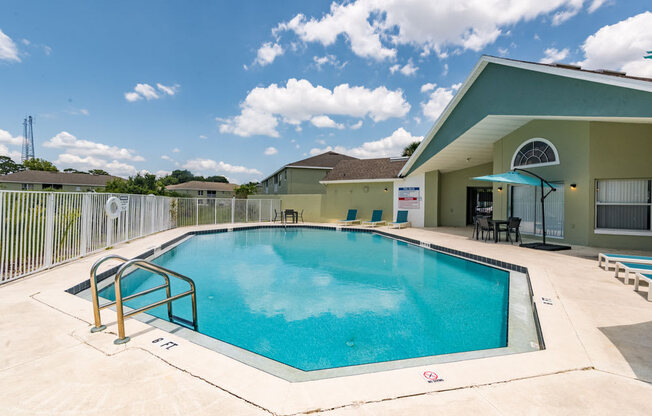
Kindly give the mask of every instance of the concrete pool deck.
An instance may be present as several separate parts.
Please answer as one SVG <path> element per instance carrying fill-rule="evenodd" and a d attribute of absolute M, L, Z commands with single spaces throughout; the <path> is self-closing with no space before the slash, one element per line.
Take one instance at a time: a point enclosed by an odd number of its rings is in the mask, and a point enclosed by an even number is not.
<path fill-rule="evenodd" d="M 327 414 L 430 414 L 439 411 L 457 415 L 480 411 L 490 415 L 513 414 L 651 414 L 652 408 L 652 303 L 646 301 L 646 285 L 638 293 L 615 277 L 613 272 L 597 268 L 597 249 L 578 247 L 571 253 L 544 253 L 509 245 L 478 242 L 449 229 L 415 229 L 391 230 L 394 234 L 528 267 L 546 348 L 540 351 L 402 369 L 330 379 L 291 383 L 253 368 L 135 319 L 126 320 L 127 334 L 133 339 L 125 345 L 113 345 L 116 336 L 115 313 L 110 310 L 101 311 L 108 330 L 91 335 L 92 310 L 89 302 L 64 290 L 88 278 L 89 267 L 96 259 L 112 253 L 132 257 L 192 230 L 217 228 L 221 226 L 181 227 L 155 234 L 19 280 L 0 287 L 0 397 L 2 414 L 158 414 L 291 414 L 323 412 Z M 423 376 L 423 371 L 435 371 L 443 381 L 429 384 Z M 552 299 L 551 305 L 542 302 L 542 298 Z"/>

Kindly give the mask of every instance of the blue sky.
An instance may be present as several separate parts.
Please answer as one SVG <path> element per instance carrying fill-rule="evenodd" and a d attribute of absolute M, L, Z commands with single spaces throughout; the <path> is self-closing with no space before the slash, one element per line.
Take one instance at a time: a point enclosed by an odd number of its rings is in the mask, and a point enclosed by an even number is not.
<path fill-rule="evenodd" d="M 601 0 L 440 1 L 422 0 L 398 1 L 359 0 L 346 2 L 312 1 L 181 2 L 147 1 L 75 1 L 45 2 L 3 0 L 0 6 L 0 153 L 19 158 L 23 117 L 35 116 L 35 155 L 55 162 L 60 169 L 71 167 L 79 169 L 102 168 L 123 177 L 144 170 L 160 174 L 182 167 L 203 175 L 223 174 L 236 183 L 260 179 L 282 165 L 330 149 L 361 157 L 395 156 L 406 143 L 422 138 L 482 54 L 534 61 L 581 63 L 584 67 L 617 69 L 652 78 L 652 60 L 643 61 L 644 51 L 652 49 L 652 15 L 649 1 Z"/>

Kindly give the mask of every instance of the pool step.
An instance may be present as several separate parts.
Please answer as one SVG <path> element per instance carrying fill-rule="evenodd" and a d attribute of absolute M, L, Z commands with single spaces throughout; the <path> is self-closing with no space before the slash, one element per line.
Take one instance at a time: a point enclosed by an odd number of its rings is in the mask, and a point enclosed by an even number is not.
<path fill-rule="evenodd" d="M 190 329 L 194 329 L 194 326 L 192 321 L 180 317 L 175 315 L 171 315 L 170 317 L 170 321 L 174 323 L 180 324 Z"/>

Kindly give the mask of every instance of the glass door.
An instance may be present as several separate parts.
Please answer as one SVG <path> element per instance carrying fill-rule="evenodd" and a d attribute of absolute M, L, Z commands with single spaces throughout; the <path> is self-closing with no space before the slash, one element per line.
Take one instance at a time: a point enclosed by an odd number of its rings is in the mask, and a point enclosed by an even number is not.
<path fill-rule="evenodd" d="M 541 206 L 541 191 L 540 187 L 528 186 L 510 186 L 510 207 L 509 211 L 511 216 L 521 218 L 520 232 L 524 234 L 542 235 Z M 562 184 L 555 192 L 551 192 L 545 199 L 545 212 L 546 230 L 547 236 L 552 237 L 563 238 L 564 230 L 564 189 Z"/>

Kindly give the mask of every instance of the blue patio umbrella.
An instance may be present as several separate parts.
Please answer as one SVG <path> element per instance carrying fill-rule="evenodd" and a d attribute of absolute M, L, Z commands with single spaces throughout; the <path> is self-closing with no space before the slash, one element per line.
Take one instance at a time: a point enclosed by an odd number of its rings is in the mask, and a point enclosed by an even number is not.
<path fill-rule="evenodd" d="M 521 246 L 545 250 L 560 250 L 569 249 L 571 247 L 551 244 L 546 244 L 545 211 L 545 207 L 544 200 L 550 193 L 555 191 L 559 186 L 551 184 L 547 180 L 532 172 L 518 168 L 514 168 L 514 170 L 498 174 L 481 176 L 472 178 L 473 180 L 477 180 L 521 185 L 540 186 L 541 188 L 542 231 L 543 243 L 521 244 Z M 550 188 L 545 193 L 545 187 Z"/>

